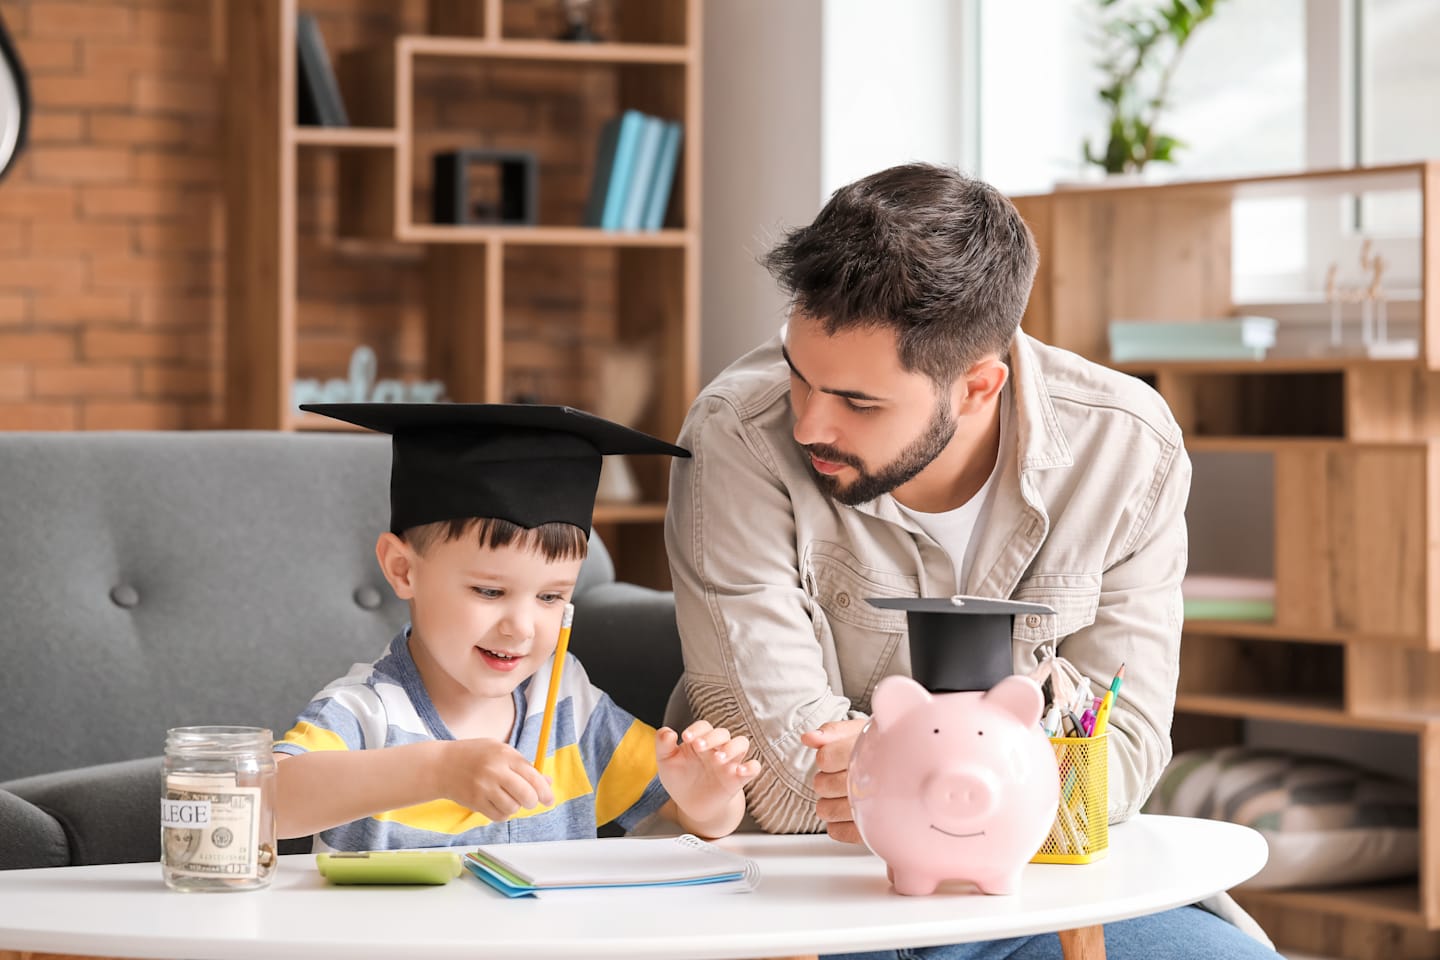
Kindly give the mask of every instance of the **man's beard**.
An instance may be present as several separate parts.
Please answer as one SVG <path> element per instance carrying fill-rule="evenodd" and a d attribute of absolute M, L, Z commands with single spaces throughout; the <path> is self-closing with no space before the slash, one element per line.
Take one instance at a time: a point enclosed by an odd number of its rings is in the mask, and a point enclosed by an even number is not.
<path fill-rule="evenodd" d="M 875 473 L 869 473 L 857 457 L 823 444 L 805 445 L 806 451 L 821 460 L 848 465 L 857 471 L 858 477 L 847 486 L 842 487 L 835 477 L 814 472 L 814 477 L 821 490 L 833 499 L 847 506 L 855 506 L 892 491 L 915 477 L 941 454 L 954 436 L 957 425 L 944 398 L 937 401 L 934 414 L 925 431 L 890 463 Z"/>

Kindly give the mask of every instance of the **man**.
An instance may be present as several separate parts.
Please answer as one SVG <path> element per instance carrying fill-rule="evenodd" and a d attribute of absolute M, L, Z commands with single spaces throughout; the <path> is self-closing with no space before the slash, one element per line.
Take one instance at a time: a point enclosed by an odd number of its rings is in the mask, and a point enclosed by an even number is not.
<path fill-rule="evenodd" d="M 1037 342 L 1018 330 L 1039 260 L 1033 238 L 1011 203 L 991 187 L 946 168 L 911 163 L 879 172 L 838 190 L 811 224 L 791 231 L 764 261 L 793 302 L 782 334 L 736 362 L 701 393 L 679 439 L 695 457 L 673 465 L 666 530 L 691 707 L 701 719 L 751 739 L 764 771 L 748 786 L 749 813 L 769 833 L 827 831 L 839 840 L 858 841 L 846 792 L 847 761 L 880 678 L 910 671 L 904 613 L 871 607 L 866 597 L 975 595 L 1043 602 L 1057 613 L 1016 618 L 1012 649 L 1015 672 L 1028 673 L 1051 653 L 1066 659 L 1100 691 L 1125 662 L 1124 692 L 1109 716 L 1111 820 L 1135 814 L 1168 761 L 1182 618 L 1180 587 L 1186 564 L 1185 508 L 1191 473 L 1180 430 L 1160 396 L 1139 381 Z M 1276 956 L 1241 935 L 1256 956 Z M 1182 931 L 1174 919 L 1159 943 Z M 1235 929 L 1191 909 L 1227 933 Z"/>

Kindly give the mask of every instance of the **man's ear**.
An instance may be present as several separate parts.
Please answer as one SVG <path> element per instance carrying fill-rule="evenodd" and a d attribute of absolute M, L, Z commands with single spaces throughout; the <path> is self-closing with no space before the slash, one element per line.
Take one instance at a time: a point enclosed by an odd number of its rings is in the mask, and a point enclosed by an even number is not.
<path fill-rule="evenodd" d="M 383 574 L 400 600 L 412 600 L 415 595 L 413 581 L 416 557 L 413 548 L 396 535 L 390 532 L 381 533 L 376 544 L 376 557 Z"/>
<path fill-rule="evenodd" d="M 998 356 L 982 358 L 961 376 L 955 386 L 955 404 L 957 417 L 973 413 L 997 399 L 1008 378 L 1009 368 Z"/>

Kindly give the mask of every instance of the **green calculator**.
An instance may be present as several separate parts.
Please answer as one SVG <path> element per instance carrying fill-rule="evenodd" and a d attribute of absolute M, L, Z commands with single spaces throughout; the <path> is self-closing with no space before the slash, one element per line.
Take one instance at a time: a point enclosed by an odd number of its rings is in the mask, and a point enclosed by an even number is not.
<path fill-rule="evenodd" d="M 439 885 L 447 883 L 463 871 L 460 853 L 444 850 L 388 850 L 384 851 L 339 852 L 324 852 L 316 854 L 316 862 L 320 873 L 333 884 L 346 884 Z"/>

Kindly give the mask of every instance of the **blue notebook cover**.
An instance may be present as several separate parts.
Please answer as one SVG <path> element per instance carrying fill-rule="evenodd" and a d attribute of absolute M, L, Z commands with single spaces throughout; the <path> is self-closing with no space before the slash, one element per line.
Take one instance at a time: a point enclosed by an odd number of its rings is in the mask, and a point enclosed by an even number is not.
<path fill-rule="evenodd" d="M 642 130 L 637 144 L 635 162 L 622 210 L 620 228 L 626 230 L 639 230 L 643 225 L 643 219 L 661 149 L 661 143 L 665 130 L 665 122 L 657 117 L 645 116 Z"/>
<path fill-rule="evenodd" d="M 638 882 L 618 884 L 584 884 L 563 886 L 537 887 L 514 883 L 467 855 L 465 865 L 469 871 L 490 887 L 508 898 L 533 897 L 543 891 L 625 887 L 688 886 L 741 882 L 746 878 L 743 872 L 682 881 L 650 882 Z"/>
<path fill-rule="evenodd" d="M 645 125 L 645 115 L 635 110 L 628 110 L 621 114 L 612 171 L 607 187 L 600 225 L 603 229 L 619 229 L 621 226 L 625 200 L 632 183 L 640 138 Z"/>
<path fill-rule="evenodd" d="M 679 122 L 667 120 L 660 147 L 660 152 L 646 205 L 642 226 L 649 231 L 662 229 L 676 173 L 679 150 L 681 144 L 683 129 Z"/>

